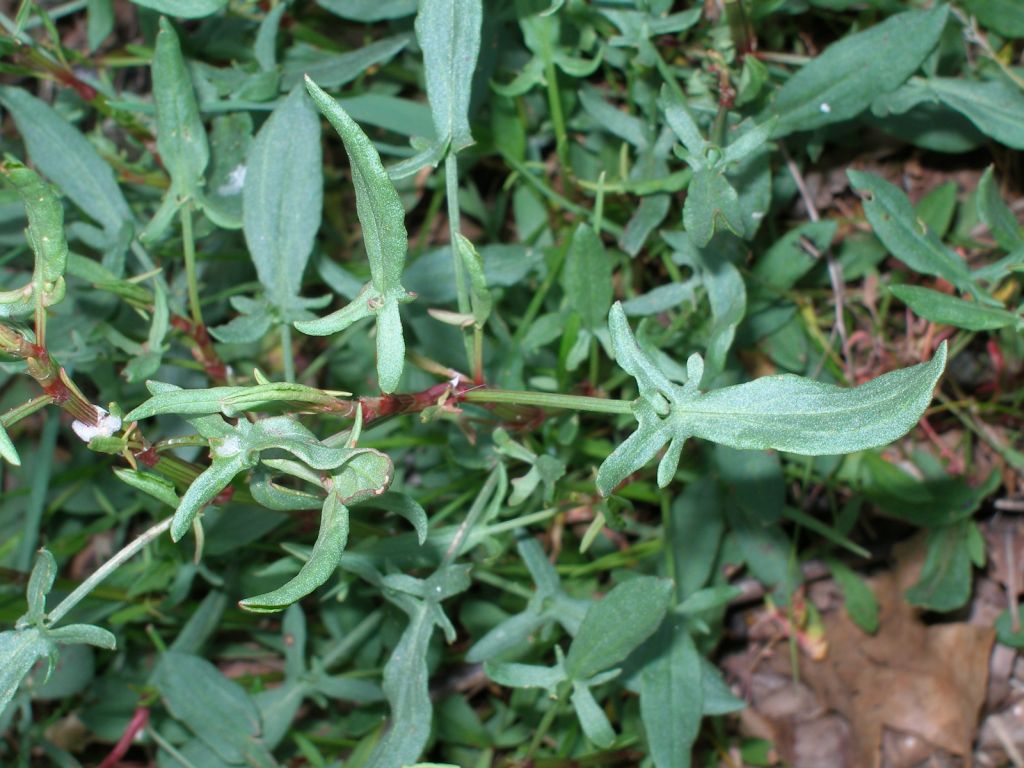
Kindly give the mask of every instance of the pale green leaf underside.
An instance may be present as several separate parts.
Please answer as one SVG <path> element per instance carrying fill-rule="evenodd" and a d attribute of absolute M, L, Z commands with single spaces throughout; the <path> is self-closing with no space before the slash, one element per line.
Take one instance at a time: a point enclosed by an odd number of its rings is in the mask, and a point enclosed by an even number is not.
<path fill-rule="evenodd" d="M 849 453 L 887 444 L 903 435 L 915 425 L 931 399 L 933 389 L 945 367 L 947 352 L 943 342 L 931 361 L 888 373 L 856 388 L 844 388 L 792 375 L 768 376 L 746 383 L 701 394 L 692 382 L 684 388 L 671 383 L 637 345 L 618 302 L 610 313 L 609 324 L 618 363 L 639 381 L 641 394 L 633 406 L 640 427 L 603 462 L 596 481 L 602 495 L 610 494 L 619 483 L 652 459 L 665 444 L 670 446 L 658 469 L 658 483 L 663 487 L 671 481 L 684 441 L 693 436 L 738 449 L 774 449 L 807 455 L 829 455 Z M 698 359 L 689 367 L 703 370 Z"/>

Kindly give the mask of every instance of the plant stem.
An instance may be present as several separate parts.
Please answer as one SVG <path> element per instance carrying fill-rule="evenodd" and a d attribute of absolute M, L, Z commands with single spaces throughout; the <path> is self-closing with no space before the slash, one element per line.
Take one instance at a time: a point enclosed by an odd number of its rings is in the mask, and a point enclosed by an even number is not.
<path fill-rule="evenodd" d="M 501 403 L 519 405 L 530 405 L 542 407 L 615 414 L 631 414 L 633 401 L 541 392 L 488 389 L 467 390 L 460 398 L 466 402 L 483 403 Z"/>
<path fill-rule="evenodd" d="M 377 609 L 366 615 L 358 625 L 326 653 L 321 659 L 324 669 L 329 669 L 343 662 L 374 634 L 384 619 L 382 609 Z"/>
<path fill-rule="evenodd" d="M 563 685 L 559 686 L 557 697 L 545 713 L 537 727 L 533 737 L 527 749 L 525 758 L 528 763 L 534 754 L 539 748 L 543 740 L 554 721 L 560 712 L 564 703 L 567 691 Z"/>
<path fill-rule="evenodd" d="M 92 591 L 95 587 L 129 559 L 141 550 L 148 544 L 169 529 L 173 518 L 169 517 L 152 526 L 104 563 L 53 609 L 48 614 L 47 618 L 50 624 L 55 624 Z"/>
<path fill-rule="evenodd" d="M 461 213 L 458 198 L 458 170 L 457 157 L 454 151 L 449 150 L 445 160 L 445 176 L 450 238 L 457 296 L 457 303 L 460 314 L 469 314 L 471 310 L 470 300 L 467 288 L 464 268 L 458 247 L 457 238 L 459 234 Z M 462 334 L 468 365 L 472 370 L 474 362 L 474 353 L 471 339 L 463 329 Z"/>
<path fill-rule="evenodd" d="M 547 94 L 556 143 L 556 153 L 559 163 L 563 180 L 572 175 L 568 156 L 568 140 L 558 84 L 558 74 L 554 62 L 552 51 L 546 45 L 543 54 L 547 87 Z"/>
<path fill-rule="evenodd" d="M 295 382 L 295 377 L 291 331 L 291 326 L 287 323 L 281 324 L 281 337 L 283 368 L 283 374 L 286 382 Z"/>
<path fill-rule="evenodd" d="M 183 245 L 191 317 L 194 324 L 198 326 L 204 326 L 198 290 L 195 261 L 195 248 L 192 221 L 192 214 L 191 201 L 184 203 L 180 210 Z"/>

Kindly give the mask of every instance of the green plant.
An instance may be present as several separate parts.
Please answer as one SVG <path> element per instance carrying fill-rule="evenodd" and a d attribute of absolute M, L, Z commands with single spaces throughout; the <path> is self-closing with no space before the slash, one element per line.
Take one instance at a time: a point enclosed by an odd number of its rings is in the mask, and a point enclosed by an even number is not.
<path fill-rule="evenodd" d="M 873 451 L 907 434 L 924 414 L 950 354 L 944 340 L 930 358 L 855 384 L 796 284 L 841 292 L 828 251 L 837 226 L 816 219 L 784 233 L 777 213 L 802 180 L 785 146 L 795 131 L 813 131 L 811 153 L 857 118 L 892 130 L 916 108 L 954 112 L 970 121 L 928 141 L 965 142 L 977 132 L 1019 148 L 1024 97 L 997 55 L 975 71 L 942 32 L 969 23 L 946 4 L 904 11 L 836 42 L 794 72 L 752 52 L 742 2 L 717 21 L 663 2 L 486 6 L 478 0 L 295 3 L 136 0 L 143 44 L 96 54 L 113 25 L 110 1 L 88 2 L 88 53 L 68 50 L 47 10 L 26 0 L 0 45 L 7 72 L 66 84 L 51 107 L 23 81 L 0 89 L 21 141 L 6 140 L 0 220 L 12 290 L 0 293 L 1 375 L 14 406 L 0 419 L 0 451 L 22 493 L 5 500 L 0 559 L 23 573 L 41 543 L 27 588 L 28 611 L 0 636 L 0 724 L 68 764 L 75 758 L 47 738 L 27 703 L 47 685 L 32 670 L 39 658 L 54 666 L 60 645 L 120 646 L 105 683 L 126 700 L 94 714 L 90 728 L 133 735 L 150 716 L 146 743 L 161 765 L 274 765 L 298 755 L 318 766 L 344 751 L 346 765 L 403 766 L 432 752 L 464 764 L 619 749 L 661 767 L 687 765 L 703 719 L 741 708 L 710 661 L 733 589 L 720 564 L 741 561 L 785 603 L 799 583 L 784 519 L 822 535 L 828 545 L 863 553 L 840 520 L 821 521 L 786 505 L 785 475 L 839 479 L 880 498 L 900 485 Z M 907 284 L 890 290 L 922 317 L 974 331 L 1021 327 L 998 288 L 1020 267 L 1021 231 L 986 173 L 977 210 L 1008 257 L 970 270 L 892 184 L 864 171 L 848 171 L 875 236 L 915 274 L 945 279 L 968 300 Z M 230 680 L 205 657 L 228 625 L 284 659 L 284 668 Z M 979 558 L 970 516 L 994 486 L 966 487 L 933 533 L 935 552 L 964 548 L 958 586 Z M 47 612 L 58 565 L 103 533 L 119 551 Z M 560 536 L 571 508 L 587 511 L 577 547 L 552 566 L 534 535 L 553 526 Z M 444 675 L 474 663 L 505 691 L 472 708 Z M 369 706 L 327 721 L 325 734 L 295 726 L 304 699 L 322 708 L 335 698 Z M 780 374 L 750 378 L 735 354 L 738 340 L 766 348 Z M 960 606 L 938 582 L 927 566 L 914 599 L 939 611 Z M 336 51 L 331 13 L 361 25 L 375 41 Z M 836 559 L 833 570 L 870 625 L 872 602 L 851 570 Z M 152 97 L 115 86 L 113 71 L 148 64 Z M 772 3 L 746 9 L 780 47 L 787 33 Z M 667 39 L 704 45 L 694 62 L 672 60 Z M 895 57 L 880 57 L 894 31 L 914 30 Z M 82 447 L 58 431 L 57 407 L 68 414 Z M 164 13 L 199 20 L 187 39 Z M 285 612 L 281 630 L 253 614 Z M 321 148 L 321 115 L 334 128 L 334 136 Z M 617 550 L 601 533 L 610 529 L 629 543 Z M 999 89 L 1000 108 L 977 88 Z M 56 626 L 74 608 L 79 624 Z M 138 520 L 159 520 L 133 537 Z"/>

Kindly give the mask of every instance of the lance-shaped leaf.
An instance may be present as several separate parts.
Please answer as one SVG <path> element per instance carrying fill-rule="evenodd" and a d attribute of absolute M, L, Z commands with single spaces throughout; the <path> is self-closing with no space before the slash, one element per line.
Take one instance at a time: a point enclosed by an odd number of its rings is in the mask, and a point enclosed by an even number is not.
<path fill-rule="evenodd" d="M 938 3 L 932 10 L 913 10 L 892 16 L 867 30 L 843 37 L 793 75 L 780 90 L 772 109 L 781 118 L 775 129 L 775 136 L 783 136 L 795 131 L 808 130 L 854 117 L 868 107 L 877 96 L 896 89 L 918 69 L 938 42 L 948 16 L 948 5 Z"/>
<path fill-rule="evenodd" d="M 242 608 L 258 612 L 273 612 L 281 610 L 310 593 L 326 582 L 337 567 L 347 543 L 349 528 L 349 512 L 347 506 L 366 498 L 383 494 L 392 482 L 393 466 L 389 456 L 372 449 L 343 449 L 346 457 L 343 465 L 330 477 L 330 492 L 323 504 L 319 534 L 309 558 L 295 577 L 281 587 L 268 593 L 243 600 L 239 604 Z"/>
<path fill-rule="evenodd" d="M 704 703 L 701 656 L 684 621 L 671 616 L 649 642 L 655 655 L 642 668 L 640 686 L 640 712 L 651 754 L 656 768 L 689 768 L 692 746 L 699 732 Z"/>
<path fill-rule="evenodd" d="M 39 659 L 53 657 L 55 646 L 36 626 L 19 630 L 0 632 L 0 715 L 15 694 L 24 677 L 28 674 Z"/>
<path fill-rule="evenodd" d="M 0 166 L 0 173 L 17 191 L 23 202 L 28 220 L 25 237 L 35 257 L 32 281 L 20 289 L 0 292 L 0 316 L 25 314 L 37 308 L 51 306 L 62 300 L 65 294 L 64 276 L 68 260 L 68 246 L 64 231 L 63 207 L 54 189 L 34 172 L 9 155 Z"/>
<path fill-rule="evenodd" d="M 180 205 L 197 194 L 209 159 L 209 150 L 206 133 L 200 116 L 191 78 L 182 55 L 179 39 L 172 25 L 165 17 L 161 17 L 152 64 L 152 76 L 157 128 L 157 148 L 162 161 L 171 178 L 171 184 L 158 210 L 141 235 L 142 239 L 153 240 L 161 236 Z"/>
<path fill-rule="evenodd" d="M 990 330 L 1013 325 L 1020 327 L 1024 322 L 1024 318 L 1007 310 L 973 301 L 968 301 L 920 286 L 898 285 L 890 288 L 891 292 L 921 317 L 933 322 L 946 324 L 974 331 Z"/>
<path fill-rule="evenodd" d="M 439 0 L 421 4 L 415 22 L 416 37 L 423 52 L 427 94 L 433 120 L 437 142 L 449 145 L 452 151 L 457 151 L 473 143 L 468 117 L 472 80 L 479 52 L 482 16 L 482 0 Z"/>
<path fill-rule="evenodd" d="M 210 437 L 212 462 L 210 466 L 194 480 L 182 498 L 175 513 L 171 528 L 172 539 L 177 541 L 185 535 L 200 509 L 215 499 L 238 474 L 255 466 L 262 451 L 278 449 L 292 453 L 313 469 L 328 470 L 341 466 L 352 453 L 349 449 L 329 447 L 319 442 L 313 434 L 295 420 L 285 416 L 266 419 L 253 423 L 242 420 L 225 436 Z"/>
<path fill-rule="evenodd" d="M 300 83 L 271 115 L 258 132 L 249 152 L 243 191 L 243 232 L 260 281 L 268 298 L 287 320 L 300 293 L 303 274 L 312 250 L 322 214 L 322 173 L 319 119 L 306 92 Z"/>
<path fill-rule="evenodd" d="M 239 605 L 244 609 L 256 612 L 274 612 L 282 610 L 312 592 L 328 580 L 336 569 L 348 540 L 349 526 L 349 510 L 341 501 L 337 493 L 330 493 L 324 502 L 318 536 L 308 559 L 297 574 L 284 585 L 270 592 L 241 600 Z"/>
<path fill-rule="evenodd" d="M 998 188 L 998 184 L 994 176 L 994 166 L 989 166 L 982 176 L 978 184 L 976 203 L 979 217 L 988 227 L 997 243 L 1005 250 L 1012 251 L 1024 247 L 1024 236 L 1014 213 L 1003 200 Z"/>
<path fill-rule="evenodd" d="M 131 0 L 136 4 L 163 13 L 178 17 L 192 19 L 202 18 L 211 15 L 227 5 L 228 0 Z"/>
<path fill-rule="evenodd" d="M 20 458 L 15 447 L 2 423 L 0 423 L 0 456 L 9 463 L 15 466 L 20 466 Z"/>
<path fill-rule="evenodd" d="M 671 582 L 648 576 L 639 576 L 616 586 L 602 599 L 590 607 L 566 655 L 565 670 L 570 680 L 583 681 L 619 664 L 638 646 L 657 630 L 668 608 L 672 592 Z"/>
<path fill-rule="evenodd" d="M 337 102 L 307 78 L 306 85 L 315 103 L 341 137 L 351 163 L 357 210 L 371 271 L 371 281 L 350 305 L 318 320 L 296 322 L 295 327 L 302 332 L 312 335 L 328 335 L 339 332 L 357 320 L 372 314 L 377 316 L 377 367 L 380 389 L 389 394 L 398 386 L 404 364 L 405 347 L 398 305 L 415 298 L 400 285 L 408 245 L 402 205 L 394 186 L 384 169 L 377 150 L 366 135 Z"/>
<path fill-rule="evenodd" d="M 435 625 L 441 626 L 452 643 L 455 632 L 441 607 L 441 601 L 466 590 L 471 585 L 468 566 L 445 564 L 426 580 L 407 578 L 409 589 L 402 591 L 388 589 L 388 579 L 379 579 L 378 585 L 385 589 L 385 596 L 405 611 L 410 619 L 398 644 L 391 653 L 383 673 L 383 689 L 390 708 L 391 725 L 369 758 L 368 765 L 374 768 L 386 768 L 416 763 L 428 740 L 432 718 L 432 706 L 428 685 L 427 652 Z M 411 591 L 423 597 L 412 597 Z"/>
<path fill-rule="evenodd" d="M 65 195 L 107 232 L 116 233 L 125 222 L 132 222 L 133 215 L 115 179 L 113 171 L 87 139 L 51 107 L 22 88 L 8 87 L 0 89 L 0 101 L 10 112 L 24 141 L 31 160 L 38 169 L 61 188 Z"/>
<path fill-rule="evenodd" d="M 278 382 L 245 387 L 216 387 L 200 390 L 175 388 L 166 390 L 161 382 L 149 381 L 148 385 L 154 396 L 125 415 L 125 421 L 139 420 L 162 414 L 198 415 L 220 413 L 230 417 L 236 417 L 245 412 L 266 410 L 269 406 L 288 407 L 303 404 L 325 406 L 335 401 L 334 397 L 321 390 L 295 383 Z"/>
<path fill-rule="evenodd" d="M 701 394 L 697 388 L 703 373 L 703 361 L 695 354 L 688 361 L 689 380 L 685 386 L 674 385 L 636 343 L 620 304 L 616 303 L 609 314 L 609 326 L 617 363 L 638 381 L 640 396 L 632 406 L 639 428 L 601 464 L 596 482 L 602 495 L 609 495 L 620 482 L 652 460 L 664 445 L 669 446 L 658 468 L 658 484 L 664 488 L 673 478 L 685 440 L 693 436 L 741 449 L 777 449 L 805 455 L 830 455 L 848 453 L 884 445 L 903 435 L 915 425 L 931 399 L 933 389 L 945 367 L 947 348 L 943 342 L 931 361 L 888 373 L 856 388 L 844 388 L 793 375 L 771 376 Z"/>
<path fill-rule="evenodd" d="M 895 186 L 881 178 L 872 174 L 851 169 L 846 172 L 854 188 L 867 195 L 863 203 L 866 216 L 875 233 L 892 254 L 919 273 L 941 277 L 962 290 L 972 290 L 974 285 L 966 263 L 942 243 L 938 236 L 918 219 L 908 198 Z"/>

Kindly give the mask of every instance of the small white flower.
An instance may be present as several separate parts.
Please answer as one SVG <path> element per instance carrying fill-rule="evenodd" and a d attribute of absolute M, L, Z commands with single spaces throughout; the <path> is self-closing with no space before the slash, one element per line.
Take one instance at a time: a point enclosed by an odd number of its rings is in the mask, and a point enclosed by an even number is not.
<path fill-rule="evenodd" d="M 226 182 L 217 188 L 217 193 L 221 196 L 231 196 L 240 194 L 243 188 L 247 169 L 244 164 L 238 164 L 229 174 Z"/>
<path fill-rule="evenodd" d="M 72 428 L 78 437 L 87 443 L 97 437 L 110 437 L 121 429 L 122 421 L 120 417 L 110 414 L 104 409 L 98 406 L 93 406 L 96 412 L 97 422 L 95 426 L 76 420 L 72 424 Z"/>
<path fill-rule="evenodd" d="M 831 112 L 831 106 L 826 102 L 822 102 L 819 107 L 820 112 L 827 114 Z"/>

